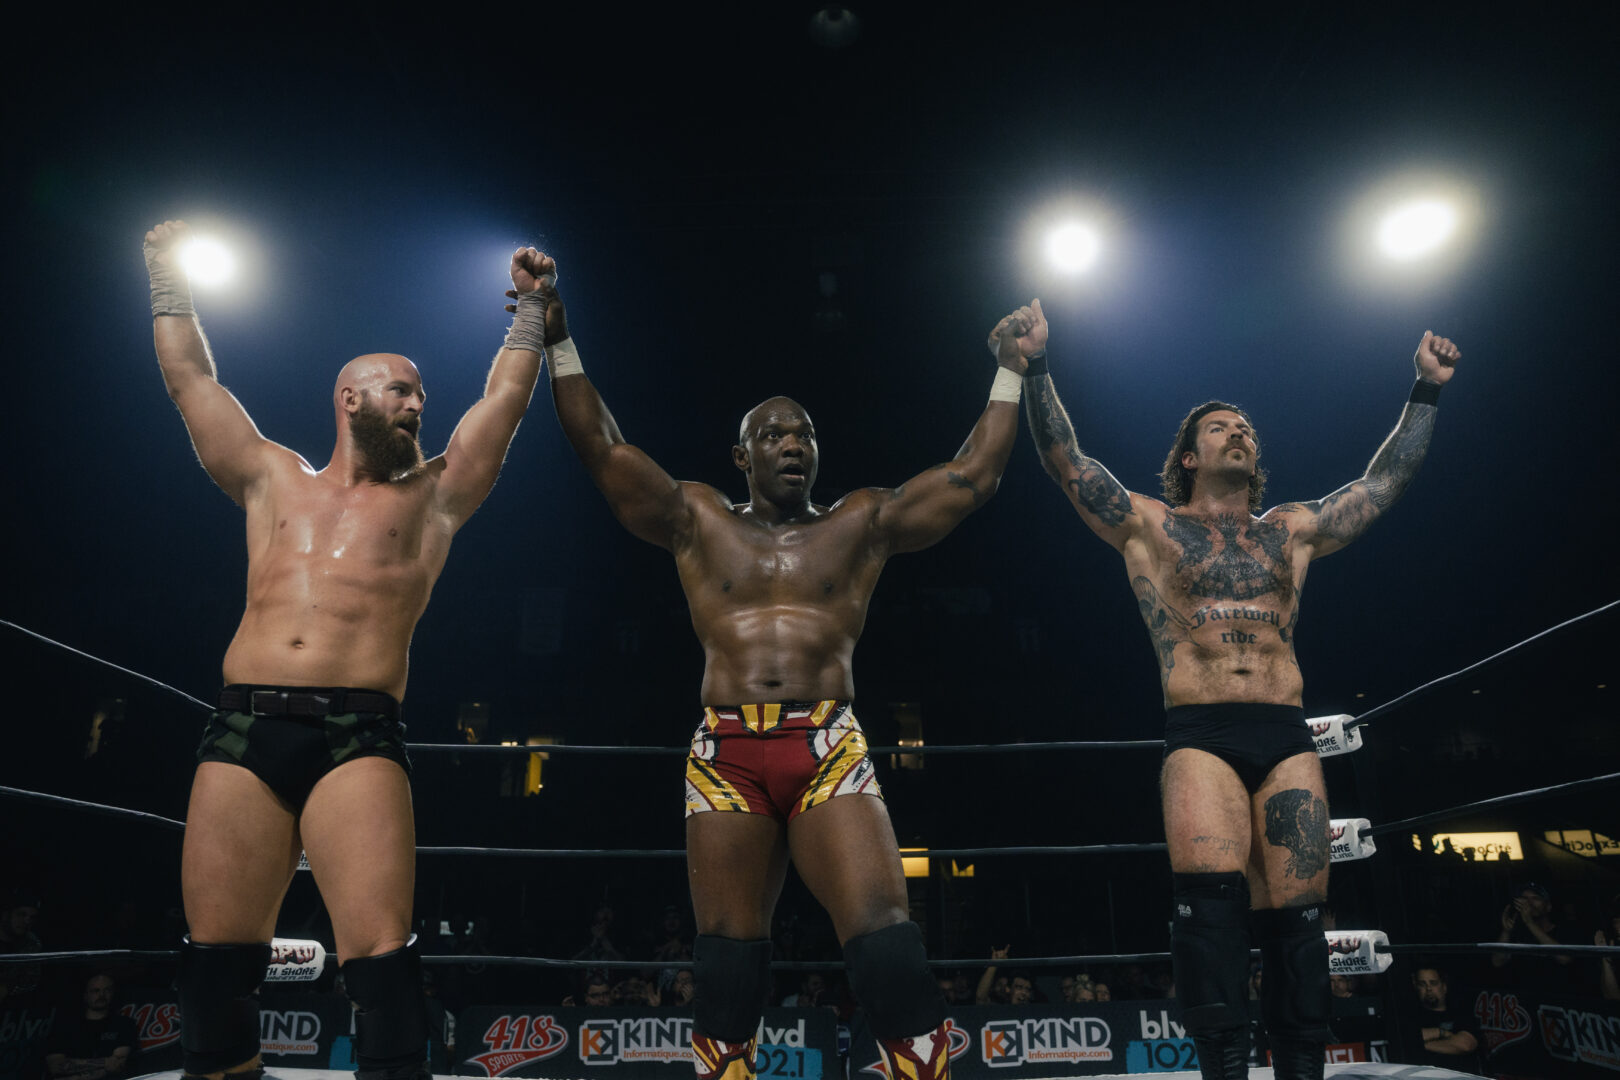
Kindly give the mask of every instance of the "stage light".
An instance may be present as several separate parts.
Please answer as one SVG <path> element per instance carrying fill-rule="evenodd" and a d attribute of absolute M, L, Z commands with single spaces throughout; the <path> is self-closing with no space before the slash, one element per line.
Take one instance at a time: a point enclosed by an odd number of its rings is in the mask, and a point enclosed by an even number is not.
<path fill-rule="evenodd" d="M 195 237 L 183 243 L 178 252 L 179 263 L 192 284 L 207 288 L 223 285 L 234 276 L 236 265 L 235 258 L 229 250 L 218 241 L 203 237 Z"/>
<path fill-rule="evenodd" d="M 1058 269 L 1070 273 L 1080 273 L 1089 270 L 1094 264 L 1100 252 L 1100 240 L 1095 230 L 1085 225 L 1072 223 L 1058 228 L 1050 234 L 1047 246 L 1049 258 Z"/>
<path fill-rule="evenodd" d="M 1403 204 L 1386 214 L 1377 229 L 1377 243 L 1384 256 L 1399 261 L 1410 261 L 1437 251 L 1455 234 L 1457 223 L 1457 212 L 1450 203 L 1436 199 L 1424 199 Z"/>

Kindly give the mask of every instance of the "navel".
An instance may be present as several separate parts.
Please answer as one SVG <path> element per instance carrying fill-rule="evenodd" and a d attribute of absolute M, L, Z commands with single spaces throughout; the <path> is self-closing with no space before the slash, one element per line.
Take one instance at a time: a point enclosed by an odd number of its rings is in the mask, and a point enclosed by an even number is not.
<path fill-rule="evenodd" d="M 732 583 L 729 579 L 722 582 L 721 588 L 723 592 L 729 593 L 732 588 Z"/>
<path fill-rule="evenodd" d="M 390 527 L 387 534 L 391 537 L 397 536 L 397 528 Z"/>

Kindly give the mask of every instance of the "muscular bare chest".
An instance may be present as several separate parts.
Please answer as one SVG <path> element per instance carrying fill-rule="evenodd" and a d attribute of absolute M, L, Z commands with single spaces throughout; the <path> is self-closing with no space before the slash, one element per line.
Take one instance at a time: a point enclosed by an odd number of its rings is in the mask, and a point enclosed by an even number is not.
<path fill-rule="evenodd" d="M 766 527 L 728 515 L 704 522 L 692 544 L 678 556 L 688 593 L 722 605 L 811 604 L 853 599 L 863 604 L 873 589 L 880 565 L 867 549 L 864 531 L 830 513 L 826 518 L 802 525 Z"/>
<path fill-rule="evenodd" d="M 447 541 L 431 512 L 431 483 L 424 478 L 398 484 L 345 486 L 326 483 L 316 476 L 300 475 L 278 478 L 262 504 L 250 511 L 249 534 L 258 540 L 257 553 L 267 560 L 312 559 L 346 567 L 403 570 L 416 565 L 431 567 L 440 564 Z"/>
<path fill-rule="evenodd" d="M 1292 609 L 1298 589 L 1290 532 L 1285 522 L 1227 515 L 1205 518 L 1179 513 L 1166 514 L 1162 529 L 1151 539 L 1158 586 L 1165 595 L 1183 601 L 1188 608 L 1227 602 L 1273 609 Z"/>

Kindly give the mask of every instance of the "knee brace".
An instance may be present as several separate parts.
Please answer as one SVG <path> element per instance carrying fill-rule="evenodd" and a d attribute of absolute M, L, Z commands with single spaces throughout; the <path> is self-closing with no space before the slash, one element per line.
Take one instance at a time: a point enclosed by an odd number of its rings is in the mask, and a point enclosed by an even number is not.
<path fill-rule="evenodd" d="M 1182 1005 L 1183 1023 L 1189 1034 L 1198 1035 L 1248 1027 L 1247 1003 L 1249 890 L 1245 877 L 1239 872 L 1219 873 L 1173 873 L 1172 962 L 1177 996 Z"/>
<path fill-rule="evenodd" d="M 1321 906 L 1311 905 L 1264 910 L 1254 913 L 1262 955 L 1261 1007 L 1264 1024 L 1273 1044 L 1283 1040 L 1330 1041 L 1331 998 L 1328 968 L 1328 951 L 1323 931 Z"/>
<path fill-rule="evenodd" d="M 420 956 L 413 937 L 403 948 L 379 955 L 349 960 L 341 966 L 346 993 L 355 1005 L 355 1044 L 357 1075 L 363 1080 L 409 1080 L 425 1070 L 429 1029 L 422 987 Z"/>
<path fill-rule="evenodd" d="M 695 1030 L 703 1035 L 733 1043 L 745 1043 L 756 1034 L 772 984 L 770 966 L 772 943 L 768 940 L 745 941 L 717 936 L 700 934 L 694 939 L 693 951 L 695 992 L 693 1001 Z"/>
<path fill-rule="evenodd" d="M 188 937 L 183 940 L 176 984 L 182 1016 L 181 1035 L 184 1071 L 195 1076 L 222 1071 L 252 1060 L 260 1051 L 259 1001 L 255 992 L 266 976 L 271 954 L 270 943 L 197 944 Z"/>
<path fill-rule="evenodd" d="M 930 1033 L 943 1023 L 947 1010 L 937 982 L 928 968 L 921 929 L 915 922 L 907 921 L 848 939 L 843 948 L 847 976 L 854 995 L 866 1011 L 873 1032 L 880 1040 L 907 1039 Z"/>

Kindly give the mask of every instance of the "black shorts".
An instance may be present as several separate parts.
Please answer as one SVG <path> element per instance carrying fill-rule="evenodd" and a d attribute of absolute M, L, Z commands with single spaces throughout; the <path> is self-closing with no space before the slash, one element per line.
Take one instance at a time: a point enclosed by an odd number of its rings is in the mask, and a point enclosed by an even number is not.
<path fill-rule="evenodd" d="M 398 763 L 409 774 L 411 769 L 405 746 L 405 726 L 399 719 L 399 705 L 391 696 L 374 691 L 327 688 L 231 685 L 221 690 L 220 705 L 207 722 L 197 753 L 198 762 L 225 762 L 247 768 L 295 810 L 301 810 L 316 782 L 339 765 L 366 757 L 383 757 Z"/>
<path fill-rule="evenodd" d="M 1193 748 L 1213 754 L 1232 767 L 1251 794 L 1256 792 L 1274 767 L 1287 758 L 1303 753 L 1315 753 L 1315 742 L 1301 706 L 1258 703 L 1217 703 L 1170 707 L 1166 714 L 1164 758 L 1180 748 Z"/>

